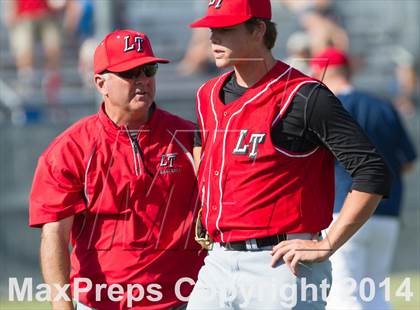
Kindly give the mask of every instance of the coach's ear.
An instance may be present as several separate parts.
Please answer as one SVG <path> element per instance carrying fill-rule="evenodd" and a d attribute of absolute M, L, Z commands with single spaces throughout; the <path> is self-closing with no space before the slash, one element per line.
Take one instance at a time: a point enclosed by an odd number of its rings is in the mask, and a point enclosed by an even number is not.
<path fill-rule="evenodd" d="M 108 77 L 107 74 L 95 74 L 94 77 L 94 82 L 97 89 L 103 96 L 106 96 L 108 92 L 107 93 L 106 81 Z"/>

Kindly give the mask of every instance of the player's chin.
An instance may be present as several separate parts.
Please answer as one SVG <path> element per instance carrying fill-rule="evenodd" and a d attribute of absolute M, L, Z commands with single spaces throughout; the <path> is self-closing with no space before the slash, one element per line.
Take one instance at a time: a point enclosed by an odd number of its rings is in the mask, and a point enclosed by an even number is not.
<path fill-rule="evenodd" d="M 230 62 L 229 59 L 224 58 L 221 58 L 217 59 L 216 57 L 215 62 L 216 67 L 220 68 L 224 68 L 232 66 L 231 60 Z"/>

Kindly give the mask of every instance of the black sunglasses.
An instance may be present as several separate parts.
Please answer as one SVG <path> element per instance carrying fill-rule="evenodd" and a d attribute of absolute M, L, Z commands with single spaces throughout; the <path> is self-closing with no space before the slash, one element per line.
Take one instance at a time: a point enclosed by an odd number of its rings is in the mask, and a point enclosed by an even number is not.
<path fill-rule="evenodd" d="M 153 64 L 148 64 L 141 66 L 135 68 L 127 71 L 119 72 L 114 72 L 106 71 L 103 73 L 107 73 L 109 72 L 115 74 L 124 79 L 132 79 L 140 77 L 143 72 L 146 77 L 152 77 L 156 75 L 158 67 L 158 63 L 151 63 Z"/>

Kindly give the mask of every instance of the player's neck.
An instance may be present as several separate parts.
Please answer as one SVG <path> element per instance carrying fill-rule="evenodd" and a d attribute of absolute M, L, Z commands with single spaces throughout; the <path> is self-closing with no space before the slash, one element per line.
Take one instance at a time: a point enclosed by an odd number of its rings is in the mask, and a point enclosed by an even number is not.
<path fill-rule="evenodd" d="M 254 85 L 272 69 L 276 63 L 276 61 L 270 52 L 269 52 L 261 57 L 257 57 L 248 62 L 248 61 L 236 64 L 234 68 L 238 85 L 244 87 L 248 88 Z"/>
<path fill-rule="evenodd" d="M 143 112 L 138 111 L 134 112 L 122 111 L 118 109 L 115 109 L 106 105 L 105 106 L 105 110 L 107 115 L 116 125 L 128 128 L 134 130 L 140 129 L 150 119 L 153 109 L 149 109 Z"/>

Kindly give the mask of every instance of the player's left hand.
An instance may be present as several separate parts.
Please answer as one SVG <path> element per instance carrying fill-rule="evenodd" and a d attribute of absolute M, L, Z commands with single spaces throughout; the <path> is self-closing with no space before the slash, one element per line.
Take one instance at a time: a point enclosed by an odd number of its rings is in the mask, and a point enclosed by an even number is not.
<path fill-rule="evenodd" d="M 298 271 L 298 264 L 308 262 L 319 262 L 323 261 L 329 257 L 332 253 L 332 252 L 326 239 L 320 241 L 316 240 L 308 240 L 295 239 L 283 241 L 273 247 L 271 254 L 272 258 L 271 266 L 274 267 L 281 258 L 289 268 L 294 275 L 297 275 Z"/>

